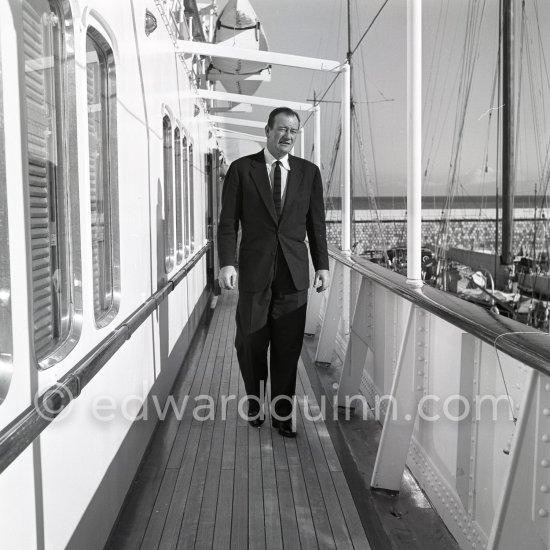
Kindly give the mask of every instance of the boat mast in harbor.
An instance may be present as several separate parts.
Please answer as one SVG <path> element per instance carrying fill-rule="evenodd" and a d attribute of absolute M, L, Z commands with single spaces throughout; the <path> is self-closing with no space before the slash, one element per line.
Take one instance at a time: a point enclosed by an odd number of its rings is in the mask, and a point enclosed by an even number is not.
<path fill-rule="evenodd" d="M 514 137 L 515 127 L 514 104 L 514 0 L 503 0 L 502 9 L 503 49 L 503 132 L 502 143 L 502 242 L 501 265 L 511 265 L 513 261 L 512 245 L 513 229 L 513 201 L 515 177 L 515 157 Z"/>

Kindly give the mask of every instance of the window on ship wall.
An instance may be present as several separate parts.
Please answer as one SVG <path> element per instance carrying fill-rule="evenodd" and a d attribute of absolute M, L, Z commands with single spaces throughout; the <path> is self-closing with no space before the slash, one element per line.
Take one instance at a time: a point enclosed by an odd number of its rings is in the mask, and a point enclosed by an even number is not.
<path fill-rule="evenodd" d="M 94 314 L 97 327 L 107 326 L 117 314 L 120 300 L 120 254 L 118 188 L 117 130 L 116 103 L 116 73 L 113 52 L 108 43 L 98 30 L 89 26 L 86 38 L 87 91 L 90 189 L 93 277 Z"/>
<path fill-rule="evenodd" d="M 190 194 L 189 189 L 189 151 L 187 138 L 184 134 L 182 145 L 182 158 L 183 190 L 183 210 L 185 219 L 184 220 L 184 252 L 185 258 L 189 257 L 191 250 L 190 227 L 189 218 L 190 220 L 189 211 L 190 211 L 189 204 L 189 198 Z"/>
<path fill-rule="evenodd" d="M 173 193 L 173 173 L 174 169 L 173 156 L 172 129 L 172 125 L 169 115 L 163 116 L 163 166 L 164 188 L 164 244 L 165 270 L 167 274 L 173 269 L 174 263 L 174 211 L 173 206 L 174 202 Z"/>
<path fill-rule="evenodd" d="M 190 237 L 190 253 L 192 254 L 195 250 L 195 234 L 194 211 L 195 207 L 194 200 L 195 193 L 194 192 L 194 160 L 193 145 L 191 142 L 189 145 L 189 215 Z"/>
<path fill-rule="evenodd" d="M 181 137 L 181 132 L 179 127 L 174 128 L 174 153 L 175 175 L 175 221 L 176 225 L 175 229 L 176 241 L 176 261 L 178 265 L 183 261 L 184 253 L 183 235 L 182 214 L 182 160 Z"/>
<path fill-rule="evenodd" d="M 10 255 L 9 242 L 7 195 L 4 118 L 3 87 L 5 83 L 2 67 L 1 50 L 0 53 L 0 255 L 2 259 L 0 263 L 0 374 L 0 405 L 6 397 L 11 381 L 13 369 L 13 341 L 11 307 Z"/>
<path fill-rule="evenodd" d="M 82 305 L 81 282 L 76 133 L 73 27 L 69 3 L 63 0 L 29 0 L 22 3 L 25 68 L 25 88 L 26 104 L 29 217 L 32 264 L 32 308 L 35 356 L 41 368 L 47 368 L 63 358 L 75 345 L 80 333 Z"/>

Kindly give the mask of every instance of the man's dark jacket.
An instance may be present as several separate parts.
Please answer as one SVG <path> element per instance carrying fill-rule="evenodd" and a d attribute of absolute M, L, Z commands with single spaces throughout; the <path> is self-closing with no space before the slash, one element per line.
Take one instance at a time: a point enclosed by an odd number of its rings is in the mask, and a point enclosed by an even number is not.
<path fill-rule="evenodd" d="M 220 267 L 235 265 L 239 221 L 243 230 L 239 251 L 239 287 L 241 291 L 256 292 L 265 290 L 272 280 L 277 247 L 279 242 L 288 265 L 296 290 L 308 289 L 309 283 L 309 263 L 305 238 L 307 233 L 314 270 L 329 269 L 321 175 L 317 166 L 311 162 L 289 155 L 290 170 L 288 174 L 283 209 L 277 221 L 271 187 L 266 167 L 264 153 L 261 152 L 241 158 L 232 163 L 225 178 L 222 194 L 222 207 L 218 229 L 218 248 Z"/>

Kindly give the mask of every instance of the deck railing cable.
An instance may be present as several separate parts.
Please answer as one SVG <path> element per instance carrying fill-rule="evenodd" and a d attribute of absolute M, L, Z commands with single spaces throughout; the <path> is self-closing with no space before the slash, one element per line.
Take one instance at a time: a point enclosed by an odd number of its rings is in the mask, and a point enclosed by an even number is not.
<path fill-rule="evenodd" d="M 0 474 L 4 471 L 40 434 L 62 411 L 70 402 L 78 397 L 83 389 L 110 359 L 168 296 L 206 253 L 213 244 L 209 241 L 191 257 L 189 261 L 169 280 L 121 323 L 104 339 L 59 380 L 55 385 L 49 388 L 30 406 L 0 432 Z"/>

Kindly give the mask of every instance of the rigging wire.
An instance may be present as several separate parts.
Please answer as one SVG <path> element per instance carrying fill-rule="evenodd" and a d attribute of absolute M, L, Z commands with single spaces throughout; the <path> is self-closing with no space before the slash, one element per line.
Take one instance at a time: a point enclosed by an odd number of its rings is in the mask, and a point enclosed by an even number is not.
<path fill-rule="evenodd" d="M 452 144 L 452 160 L 449 168 L 447 197 L 440 222 L 440 228 L 438 234 L 437 245 L 440 254 L 444 255 L 447 247 L 448 231 L 450 224 L 450 215 L 457 188 L 458 178 L 460 171 L 461 156 L 468 103 L 471 94 L 473 78 L 479 55 L 478 56 L 482 24 L 485 11 L 485 1 L 470 3 L 468 7 L 467 24 L 467 29 L 464 41 L 464 48 L 461 63 L 461 77 L 459 84 L 455 129 Z"/>
<path fill-rule="evenodd" d="M 426 130 L 421 150 L 426 151 L 426 141 L 431 126 L 433 110 L 428 110 L 428 105 L 433 105 L 435 102 L 436 87 L 438 80 L 437 76 L 439 75 L 443 53 L 443 41 L 445 34 L 444 30 L 446 29 L 449 4 L 449 0 L 445 2 L 440 3 L 439 15 L 436 29 L 434 45 L 432 49 L 432 53 L 428 75 L 428 79 L 422 112 L 428 115 L 425 119 L 425 126 Z M 443 10 L 445 6 L 445 15 L 443 21 Z M 449 63 L 447 66 L 447 75 L 449 70 Z M 457 27 L 455 25 L 455 37 Z"/>
<path fill-rule="evenodd" d="M 483 156 L 483 166 L 482 171 L 483 175 L 482 186 L 483 190 L 486 183 L 487 175 L 489 171 L 489 146 L 491 134 L 491 130 L 494 112 L 495 109 L 491 106 L 495 105 L 495 97 L 499 92 L 497 89 L 499 81 L 499 56 L 497 52 L 497 57 L 496 61 L 490 100 L 489 104 L 490 106 L 488 116 L 487 131 Z M 483 193 L 479 208 L 479 216 L 481 217 L 483 210 L 487 208 L 488 204 L 488 198 Z M 497 142 L 498 140 L 498 131 L 497 133 Z M 499 110 L 498 106 L 496 110 Z"/>
<path fill-rule="evenodd" d="M 362 72 L 365 78 L 359 82 L 362 86 L 360 93 L 364 91 L 367 124 L 369 130 L 371 155 L 372 161 L 372 168 L 374 181 L 375 191 L 378 196 L 380 194 L 378 184 L 378 177 L 376 161 L 375 142 L 373 134 L 373 119 L 370 106 L 367 82 L 366 77 L 367 72 L 365 56 L 362 50 L 359 50 L 359 55 Z M 357 124 L 357 132 L 360 138 L 361 136 L 359 123 Z M 379 94 L 386 99 L 383 93 L 374 85 Z M 360 21 L 359 13 L 357 13 L 357 21 Z M 361 111 L 357 104 L 355 108 Z"/>
<path fill-rule="evenodd" d="M 325 180 L 325 188 L 324 192 L 325 202 L 325 215 L 328 210 L 336 210 L 333 198 L 330 192 L 332 188 L 333 178 L 334 174 L 339 150 L 341 141 L 342 127 L 341 118 L 340 120 L 336 134 L 328 169 L 329 171 L 327 178 Z"/>
<path fill-rule="evenodd" d="M 333 3 L 331 13 L 328 14 L 330 21 L 338 21 L 335 26 L 336 32 L 331 35 L 333 42 L 328 43 L 324 35 L 320 34 L 317 50 L 318 58 L 323 46 L 325 51 L 335 44 L 340 44 L 342 30 L 341 26 L 343 10 L 341 3 Z M 334 115 L 335 109 L 328 109 L 323 111 L 323 127 L 326 128 L 326 135 L 333 135 L 335 126 Z M 312 71 L 307 97 L 311 97 L 316 95 L 314 84 L 314 80 L 318 82 L 317 78 L 320 74 L 316 71 Z M 326 73 L 321 73 L 321 82 L 326 82 Z M 324 173 L 324 167 L 320 166 L 321 171 Z M 311 113 L 310 113 L 305 121 L 309 120 Z M 320 165 L 323 165 L 322 160 Z"/>
<path fill-rule="evenodd" d="M 361 155 L 361 162 L 362 174 L 365 179 L 368 203 L 369 203 L 370 211 L 374 213 L 376 224 L 380 237 L 380 241 L 384 251 L 389 247 L 384 236 L 377 203 L 376 198 L 372 184 L 372 180 L 368 168 L 368 164 L 365 151 L 364 143 L 362 139 L 359 127 L 359 123 L 356 110 L 353 110 L 353 123 L 358 139 L 358 144 Z"/>
<path fill-rule="evenodd" d="M 539 80 L 537 90 L 531 90 L 533 120 L 539 129 L 542 120 L 543 129 L 547 128 L 546 121 L 547 117 L 543 93 L 546 88 L 550 87 L 550 76 L 543 43 L 538 7 L 538 3 L 536 0 L 533 5 L 534 13 L 534 21 L 535 30 L 531 32 L 536 35 L 536 44 L 538 45 L 539 59 L 539 71 L 534 71 L 532 67 L 529 70 L 530 76 L 529 83 L 533 82 L 535 75 L 539 74 Z M 549 153 L 550 143 L 547 136 L 542 136 L 540 129 L 538 137 L 535 142 L 536 146 L 540 148 L 542 143 L 547 143 L 543 161 L 542 154 L 539 152 L 539 180 L 541 184 L 541 210 L 543 207 L 545 198 L 548 191 L 548 184 L 550 176 L 549 157 Z M 529 48 L 533 40 L 527 40 L 527 47 Z M 538 117 L 538 110 L 542 112 Z"/>
<path fill-rule="evenodd" d="M 350 59 L 359 47 L 361 43 L 381 13 L 384 8 L 387 4 L 389 0 L 385 0 L 385 1 L 378 11 L 369 25 L 359 40 L 357 44 L 354 49 L 349 52 L 349 59 Z"/>

